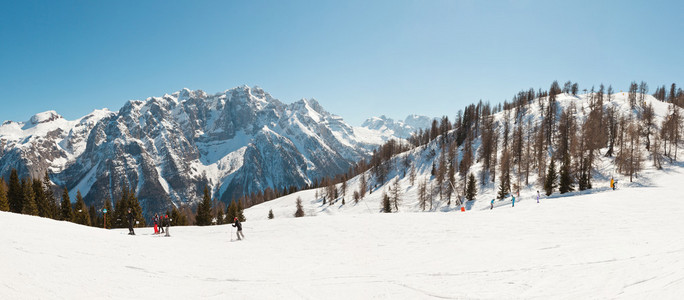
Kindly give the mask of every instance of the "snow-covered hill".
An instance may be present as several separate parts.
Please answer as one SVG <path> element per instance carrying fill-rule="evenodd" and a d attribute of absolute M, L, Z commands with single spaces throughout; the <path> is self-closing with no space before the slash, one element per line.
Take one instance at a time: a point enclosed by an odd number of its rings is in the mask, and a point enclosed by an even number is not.
<path fill-rule="evenodd" d="M 371 203 L 347 204 L 350 211 L 358 208 L 359 214 L 335 213 L 339 205 L 321 210 L 309 203 L 305 209 L 317 211 L 318 217 L 290 218 L 294 210 L 285 212 L 270 202 L 246 210 L 247 221 L 243 223 L 246 241 L 231 242 L 232 227 L 228 225 L 205 227 L 171 227 L 171 238 L 151 235 L 152 228 L 136 228 L 137 236 L 126 236 L 126 230 L 106 230 L 29 216 L 0 212 L 0 283 L 0 299 L 143 299 L 161 297 L 172 299 L 435 299 L 597 299 L 678 299 L 684 292 L 684 236 L 680 233 L 684 223 L 684 200 L 679 187 L 684 180 L 684 165 L 667 165 L 663 171 L 645 171 L 641 186 L 623 186 L 616 191 L 598 188 L 591 193 L 569 197 L 543 198 L 539 204 L 525 196 L 514 208 L 507 205 L 490 210 L 478 210 L 425 213 L 400 211 L 394 214 L 379 214 L 377 205 Z M 265 220 L 268 205 L 272 205 L 277 218 Z"/>
<path fill-rule="evenodd" d="M 260 191 L 268 187 L 280 190 L 292 186 L 303 187 L 316 179 L 345 172 L 393 134 L 364 127 L 353 127 L 345 123 L 343 119 L 326 111 L 317 101 L 304 99 L 290 104 L 284 104 L 260 88 L 243 86 L 212 95 L 203 92 L 184 89 L 175 93 L 126 103 L 118 112 L 98 111 L 75 121 L 67 121 L 53 111 L 37 114 L 26 122 L 5 122 L 0 128 L 0 174 L 7 178 L 11 169 L 18 169 L 20 177 L 29 176 L 42 178 L 46 171 L 50 171 L 52 182 L 69 189 L 73 199 L 77 189 L 85 196 L 86 204 L 101 207 L 105 198 L 118 199 L 124 184 L 135 188 L 146 216 L 169 209 L 171 205 L 192 204 L 200 199 L 204 186 L 208 184 L 214 197 L 227 202 L 244 194 Z"/>
<path fill-rule="evenodd" d="M 400 154 L 395 157 L 385 183 L 379 183 L 370 170 L 363 174 L 368 180 L 371 193 L 357 204 L 353 203 L 352 196 L 354 191 L 359 191 L 360 175 L 347 180 L 346 205 L 341 205 L 342 193 L 331 206 L 329 200 L 324 204 L 324 188 L 303 191 L 261 204 L 249 209 L 250 218 L 265 219 L 269 210 L 273 209 L 275 215 L 290 218 L 295 210 L 295 198 L 300 197 L 305 205 L 305 212 L 311 215 L 366 214 L 380 211 L 383 192 L 389 193 L 397 179 L 401 190 L 401 200 L 398 206 L 400 212 L 418 212 L 423 210 L 418 201 L 419 183 L 426 182 L 429 189 L 435 190 L 436 178 L 431 174 L 433 163 L 439 166 L 439 157 L 442 151 L 438 139 L 428 144 Z M 639 175 L 631 184 L 628 176 L 623 176 L 617 172 L 613 157 L 605 157 L 601 155 L 595 160 L 592 175 L 593 189 L 580 192 L 576 191 L 561 196 L 565 197 L 603 191 L 609 188 L 610 178 L 615 178 L 623 187 L 650 185 L 650 178 Z M 478 210 L 489 209 L 491 200 L 497 197 L 498 180 L 494 183 L 489 181 L 482 185 L 478 183 L 476 200 L 457 205 L 456 196 L 451 199 L 440 199 L 438 195 L 433 194 L 432 203 L 428 203 L 425 211 L 439 211 L 443 212 L 460 210 L 462 205 L 466 210 Z M 589 112 L 589 95 L 575 96 L 561 93 L 557 98 L 559 110 L 568 107 L 572 104 L 576 106 L 576 120 L 583 121 Z M 631 110 L 626 93 L 613 94 L 613 101 L 606 101 L 604 107 L 613 107 L 617 113 L 627 116 L 640 113 L 639 108 Z M 522 187 L 517 201 L 529 201 L 537 198 L 537 190 L 544 194 L 541 184 L 537 184 L 537 175 L 533 174 L 530 177 L 530 184 Z M 645 101 L 654 107 L 655 123 L 659 124 L 667 116 L 669 104 L 657 100 L 651 96 L 646 96 Z M 528 107 L 524 123 L 529 119 L 534 124 L 541 122 L 541 113 L 535 103 Z M 643 155 L 645 172 L 657 173 L 662 172 L 654 169 L 650 152 Z M 411 184 L 409 173 L 404 164 L 405 159 L 416 169 L 416 180 Z M 474 164 L 469 173 L 478 174 L 482 169 L 482 161 Z M 495 201 L 495 206 L 510 205 L 510 197 Z M 503 121 L 505 112 L 494 114 L 494 119 L 499 122 Z M 475 139 L 473 152 L 478 154 L 479 139 Z M 460 159 L 463 154 L 457 151 L 456 156 Z M 337 184 L 337 189 L 341 191 L 342 184 Z M 555 194 L 551 197 L 559 197 L 562 195 Z M 462 184 L 463 179 L 456 179 Z M 605 148 L 600 152 L 605 154 Z"/>

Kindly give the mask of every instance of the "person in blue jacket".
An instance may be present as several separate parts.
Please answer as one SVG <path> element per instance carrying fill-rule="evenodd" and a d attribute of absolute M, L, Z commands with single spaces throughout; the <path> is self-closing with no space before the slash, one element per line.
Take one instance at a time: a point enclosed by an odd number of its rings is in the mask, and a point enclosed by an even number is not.
<path fill-rule="evenodd" d="M 512 207 L 514 207 L 515 203 L 515 197 L 516 196 L 512 195 Z"/>
<path fill-rule="evenodd" d="M 494 199 L 491 200 L 491 205 L 490 210 L 493 209 Z"/>

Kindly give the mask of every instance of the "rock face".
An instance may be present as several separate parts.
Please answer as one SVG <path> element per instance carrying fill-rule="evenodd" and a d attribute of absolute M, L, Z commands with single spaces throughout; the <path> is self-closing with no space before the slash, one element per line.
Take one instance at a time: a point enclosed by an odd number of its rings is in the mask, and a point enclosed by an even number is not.
<path fill-rule="evenodd" d="M 339 117 L 326 112 L 317 101 L 304 99 L 288 105 L 284 104 L 261 89 L 243 86 L 212 95 L 199 91 L 184 89 L 173 94 L 149 98 L 144 101 L 129 101 L 117 112 L 99 110 L 75 121 L 68 121 L 53 111 L 37 114 L 25 123 L 7 121 L 0 128 L 0 176 L 8 177 L 11 168 L 16 168 L 22 176 L 42 177 L 47 170 L 53 182 L 68 189 L 73 194 L 80 189 L 88 205 L 102 206 L 105 199 L 118 199 L 124 184 L 135 189 L 146 216 L 184 204 L 192 205 L 201 199 L 203 188 L 209 186 L 214 198 L 227 202 L 242 195 L 263 190 L 267 187 L 281 189 L 291 186 L 301 187 L 312 183 L 314 179 L 344 172 L 357 161 L 368 156 L 383 139 L 373 138 L 389 134 L 372 128 L 355 128 L 348 125 Z"/>

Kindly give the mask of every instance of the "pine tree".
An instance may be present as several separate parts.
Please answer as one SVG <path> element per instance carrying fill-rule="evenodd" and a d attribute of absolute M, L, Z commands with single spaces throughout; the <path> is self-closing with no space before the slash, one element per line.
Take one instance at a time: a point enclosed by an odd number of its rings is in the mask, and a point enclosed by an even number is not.
<path fill-rule="evenodd" d="M 238 210 L 237 201 L 233 199 L 230 203 L 227 210 L 226 214 L 226 218 L 227 218 L 229 222 L 231 222 L 235 219 L 234 218 L 238 216 Z"/>
<path fill-rule="evenodd" d="M 274 215 L 272 209 L 270 209 L 268 215 L 268 219 L 274 219 Z"/>
<path fill-rule="evenodd" d="M 88 214 L 90 221 L 90 226 L 97 227 L 101 227 L 102 222 L 102 218 L 98 213 L 96 209 L 94 204 L 91 204 L 88 208 Z"/>
<path fill-rule="evenodd" d="M 24 179 L 22 182 L 22 189 L 24 194 L 22 208 L 22 214 L 37 216 L 38 214 L 38 210 L 35 199 L 35 196 L 32 185 L 32 180 L 28 179 Z"/>
<path fill-rule="evenodd" d="M 416 176 L 416 172 L 415 165 L 413 164 L 411 164 L 411 166 L 409 174 L 409 178 L 411 186 L 413 186 L 415 184 Z"/>
<path fill-rule="evenodd" d="M 368 188 L 367 183 L 367 181 L 365 173 L 362 173 L 360 178 L 359 189 L 360 198 L 363 199 L 365 196 Z"/>
<path fill-rule="evenodd" d="M 419 204 L 423 211 L 425 211 L 427 202 L 427 182 L 426 180 L 420 182 L 418 188 L 419 200 Z"/>
<path fill-rule="evenodd" d="M 197 205 L 197 211 L 195 221 L 195 225 L 202 226 L 207 226 L 212 224 L 211 207 L 211 196 L 209 192 L 208 186 L 205 186 L 204 191 L 203 201 Z"/>
<path fill-rule="evenodd" d="M 173 226 L 183 226 L 187 225 L 187 219 L 185 215 L 184 215 L 174 206 L 172 209 L 170 217 L 170 225 Z"/>
<path fill-rule="evenodd" d="M 72 220 L 73 213 L 69 195 L 68 190 L 64 188 L 62 196 L 61 207 L 60 212 L 61 210 L 61 220 L 70 221 Z"/>
<path fill-rule="evenodd" d="M 38 215 L 42 217 L 51 218 L 52 216 L 52 209 L 46 198 L 45 192 L 43 189 L 43 185 L 42 181 L 38 178 L 34 178 L 32 182 L 32 186 L 36 204 L 37 205 Z"/>
<path fill-rule="evenodd" d="M 8 197 L 7 195 L 9 206 L 9 212 L 20 213 L 22 212 L 22 205 L 24 201 L 24 197 L 22 187 L 18 177 L 17 169 L 12 169 L 11 171 L 8 190 Z"/>
<path fill-rule="evenodd" d="M 383 191 L 382 198 L 383 212 L 387 213 L 391 213 L 392 212 L 391 203 L 390 197 L 385 193 Z"/>
<path fill-rule="evenodd" d="M 548 170 L 545 181 L 544 186 L 544 188 L 546 192 L 546 195 L 549 196 L 552 194 L 554 189 L 555 189 L 556 185 L 557 174 L 555 168 L 555 162 L 552 158 L 548 168 Z"/>
<path fill-rule="evenodd" d="M 341 191 L 343 199 L 346 197 L 347 187 L 347 180 L 346 175 L 343 179 L 341 186 Z"/>
<path fill-rule="evenodd" d="M 59 203 L 56 201 L 54 191 L 53 192 L 51 181 L 48 173 L 46 170 L 43 182 L 44 196 L 48 206 L 50 210 L 50 217 L 54 219 L 60 219 L 59 207 Z"/>
<path fill-rule="evenodd" d="M 6 185 L 4 179 L 5 178 L 0 178 L 0 211 L 9 211 L 9 205 L 7 197 L 7 192 Z"/>
<path fill-rule="evenodd" d="M 77 191 L 76 200 L 75 206 L 73 212 L 72 222 L 83 225 L 90 226 L 90 217 L 82 196 L 79 189 Z"/>
<path fill-rule="evenodd" d="M 146 222 L 142 215 L 142 209 L 139 202 L 138 198 L 137 198 L 135 190 L 131 187 L 127 194 L 128 198 L 127 202 L 129 206 L 132 210 L 135 216 L 135 220 L 139 222 L 139 226 L 141 227 L 145 227 L 146 226 Z"/>
<path fill-rule="evenodd" d="M 224 224 L 225 219 L 224 219 L 225 217 L 223 209 L 224 208 L 219 205 L 218 204 L 216 216 L 217 220 L 217 225 L 221 225 Z"/>
<path fill-rule="evenodd" d="M 575 190 L 573 188 L 572 178 L 570 174 L 570 156 L 566 153 L 563 157 L 563 162 L 561 166 L 560 174 L 559 187 L 559 192 L 562 194 Z"/>
<path fill-rule="evenodd" d="M 303 217 L 305 214 L 303 209 L 301 197 L 297 197 L 296 202 L 296 212 L 294 213 L 294 217 Z"/>
<path fill-rule="evenodd" d="M 476 181 L 475 177 L 473 173 L 471 173 L 468 180 L 466 192 L 466 199 L 470 200 L 474 200 L 476 196 L 477 192 L 476 185 Z"/>
<path fill-rule="evenodd" d="M 241 222 L 245 222 L 246 220 L 245 216 L 244 215 L 244 206 L 242 201 L 238 201 L 237 204 L 237 216 L 239 221 Z"/>
<path fill-rule="evenodd" d="M 394 181 L 393 186 L 390 191 L 392 195 L 392 203 L 393 201 L 395 211 L 398 211 L 398 204 L 401 200 L 401 186 L 399 181 L 399 177 L 397 176 Z"/>

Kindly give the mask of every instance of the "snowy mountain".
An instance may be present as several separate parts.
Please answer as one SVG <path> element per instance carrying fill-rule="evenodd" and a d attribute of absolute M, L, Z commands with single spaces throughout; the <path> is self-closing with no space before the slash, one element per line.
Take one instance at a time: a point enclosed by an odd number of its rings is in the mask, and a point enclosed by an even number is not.
<path fill-rule="evenodd" d="M 166 210 L 172 205 L 192 204 L 200 199 L 204 186 L 208 184 L 214 197 L 226 202 L 245 194 L 260 191 L 268 187 L 280 190 L 292 186 L 302 187 L 312 183 L 314 179 L 346 172 L 357 161 L 368 156 L 388 135 L 377 130 L 350 126 L 341 118 L 328 112 L 315 100 L 304 99 L 290 104 L 284 104 L 260 88 L 242 86 L 211 95 L 204 92 L 186 89 L 159 97 L 152 97 L 142 101 L 129 101 L 118 112 L 96 111 L 75 121 L 68 121 L 53 111 L 37 114 L 24 123 L 7 121 L 0 128 L 0 174 L 7 178 L 11 168 L 17 169 L 20 176 L 42 176 L 49 170 L 53 182 L 68 189 L 73 196 L 78 189 L 85 197 L 86 203 L 101 206 L 105 198 L 117 199 L 124 184 L 135 188 L 142 206 L 147 215 Z"/>
<path fill-rule="evenodd" d="M 404 121 L 389 118 L 382 114 L 380 117 L 373 117 L 366 120 L 361 126 L 368 129 L 381 132 L 386 141 L 392 138 L 401 138 L 405 139 L 411 136 L 411 134 L 421 129 L 430 128 L 433 119 L 425 116 L 413 115 L 408 115 Z"/>

